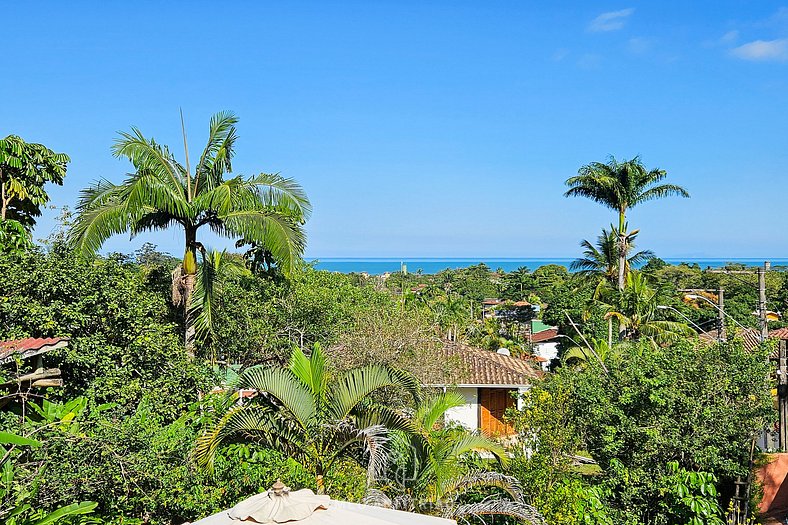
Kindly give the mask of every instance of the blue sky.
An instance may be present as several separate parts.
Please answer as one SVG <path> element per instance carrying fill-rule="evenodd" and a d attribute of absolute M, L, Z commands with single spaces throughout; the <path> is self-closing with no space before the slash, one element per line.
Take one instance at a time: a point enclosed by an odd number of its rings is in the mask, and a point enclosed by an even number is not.
<path fill-rule="evenodd" d="M 693 197 L 648 203 L 630 212 L 630 226 L 641 228 L 640 245 L 664 257 L 788 257 L 788 228 L 784 228 L 788 178 L 788 5 L 768 1 L 542 2 L 402 1 L 331 2 L 83 3 L 12 2 L 4 7 L 3 50 L 3 80 L 0 84 L 0 134 L 14 133 L 68 153 L 73 159 L 64 187 L 51 189 L 54 206 L 74 205 L 80 189 L 100 176 L 119 182 L 130 166 L 109 153 L 117 132 L 134 125 L 180 152 L 179 107 L 184 109 L 192 152 L 200 149 L 211 113 L 229 108 L 240 116 L 236 173 L 279 172 L 303 183 L 316 210 L 308 226 L 308 256 L 443 256 L 528 257 L 575 256 L 581 239 L 594 237 L 614 216 L 593 203 L 563 197 L 564 181 L 586 162 L 641 154 L 646 166 L 666 168 L 672 181 L 687 186 Z M 130 252 L 147 239 L 176 254 L 182 249 L 181 232 L 174 231 L 130 240 L 125 236 L 110 240 L 105 249 Z M 42 238 L 53 229 L 56 211 L 48 211 L 36 232 Z"/>

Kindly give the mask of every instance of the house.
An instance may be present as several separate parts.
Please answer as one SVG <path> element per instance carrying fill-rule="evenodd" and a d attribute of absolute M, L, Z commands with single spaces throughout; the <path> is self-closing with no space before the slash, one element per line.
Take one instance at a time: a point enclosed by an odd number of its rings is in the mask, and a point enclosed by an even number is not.
<path fill-rule="evenodd" d="M 543 370 L 547 371 L 550 365 L 551 361 L 558 357 L 558 340 L 559 336 L 557 327 L 550 326 L 538 320 L 532 320 L 529 338 L 532 348 L 533 354 L 538 357 L 542 365 Z"/>
<path fill-rule="evenodd" d="M 496 352 L 485 350 L 454 342 L 445 343 L 443 348 L 445 368 L 434 376 L 424 381 L 424 386 L 447 389 L 454 388 L 465 398 L 465 405 L 446 411 L 447 422 L 453 422 L 473 430 L 480 430 L 489 436 L 505 436 L 513 433 L 513 429 L 504 422 L 504 413 L 509 408 L 517 406 L 516 392 L 526 392 L 532 380 L 541 376 L 542 372 L 532 366 L 528 361 L 511 356 L 503 349 Z"/>

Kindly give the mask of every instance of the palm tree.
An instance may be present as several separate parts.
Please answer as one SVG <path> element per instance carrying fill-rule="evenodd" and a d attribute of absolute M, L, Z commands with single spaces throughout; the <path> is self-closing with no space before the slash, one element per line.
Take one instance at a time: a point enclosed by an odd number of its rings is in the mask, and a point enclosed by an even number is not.
<path fill-rule="evenodd" d="M 229 255 L 226 251 L 201 250 L 202 262 L 198 269 L 189 309 L 187 313 L 190 323 L 195 329 L 195 336 L 198 343 L 205 345 L 213 341 L 215 334 L 215 319 L 224 285 L 232 278 L 249 273 L 243 263 Z"/>
<path fill-rule="evenodd" d="M 184 256 L 180 271 L 174 277 L 174 296 L 188 312 L 197 271 L 198 231 L 205 228 L 223 236 L 245 239 L 265 245 L 285 272 L 291 269 L 304 250 L 305 236 L 302 226 L 312 211 L 303 189 L 294 181 L 275 174 L 261 174 L 245 178 L 240 176 L 225 178 L 232 170 L 237 118 L 231 112 L 221 112 L 211 117 L 208 141 L 192 173 L 184 128 L 185 166 L 178 162 L 168 148 L 145 136 L 136 127 L 127 133 L 121 133 L 113 147 L 113 155 L 130 159 L 135 169 L 120 185 L 102 179 L 83 191 L 77 209 L 77 218 L 69 234 L 70 242 L 79 253 L 92 254 L 112 235 L 128 232 L 133 236 L 145 231 L 165 229 L 175 225 L 184 231 Z M 186 314 L 186 347 L 192 352 L 195 332 Z"/>
<path fill-rule="evenodd" d="M 604 366 L 612 356 L 619 355 L 626 346 L 632 343 L 627 342 L 621 342 L 612 344 L 607 341 L 600 339 L 590 338 L 590 342 L 593 352 L 581 346 L 574 346 L 568 349 L 562 356 L 562 361 L 567 364 L 582 367 L 588 366 L 590 364 L 594 366 L 599 364 Z"/>
<path fill-rule="evenodd" d="M 625 284 L 627 246 L 626 241 L 626 212 L 643 202 L 675 195 L 687 198 L 689 194 L 683 187 L 672 184 L 657 184 L 667 176 L 666 170 L 645 168 L 639 156 L 627 161 L 619 162 L 612 155 L 607 163 L 595 162 L 581 167 L 577 175 L 565 181 L 569 189 L 564 196 L 580 196 L 588 198 L 618 212 L 619 218 L 617 231 L 619 240 L 618 257 L 618 288 L 623 291 Z"/>
<path fill-rule="evenodd" d="M 258 366 L 245 369 L 237 379 L 236 388 L 253 390 L 258 394 L 248 403 L 229 407 L 214 426 L 197 439 L 194 457 L 200 465 L 212 470 L 216 451 L 221 444 L 236 438 L 252 439 L 263 446 L 277 450 L 293 458 L 314 474 L 318 492 L 325 492 L 324 476 L 339 460 L 350 459 L 367 466 L 368 480 L 373 481 L 386 466 L 388 433 L 393 429 L 407 431 L 411 428 L 407 418 L 396 410 L 372 400 L 372 395 L 390 387 L 405 388 L 418 401 L 418 383 L 410 374 L 380 365 L 373 365 L 352 369 L 337 376 L 330 374 L 322 348 L 316 344 L 309 358 L 298 347 L 293 351 L 287 368 Z"/>
<path fill-rule="evenodd" d="M 618 250 L 619 246 L 617 230 L 611 226 L 610 230 L 603 229 L 597 239 L 596 246 L 587 240 L 583 240 L 580 244 L 583 248 L 583 257 L 575 260 L 570 265 L 570 269 L 579 275 L 605 281 L 611 283 L 615 283 L 618 275 L 619 257 Z M 655 256 L 651 250 L 642 250 L 626 258 L 625 275 L 634 266 L 642 263 Z M 634 249 L 634 241 L 639 231 L 636 230 L 627 234 L 626 246 L 630 252 Z"/>
<path fill-rule="evenodd" d="M 464 460 L 480 451 L 492 456 L 500 463 L 506 463 L 508 458 L 502 446 L 482 435 L 472 433 L 462 428 L 438 428 L 447 410 L 465 405 L 463 397 L 455 391 L 448 391 L 428 397 L 418 405 L 413 415 L 413 433 L 396 432 L 391 443 L 397 459 L 389 470 L 389 477 L 376 488 L 367 489 L 365 503 L 401 510 L 440 515 L 456 520 L 492 515 L 509 516 L 529 524 L 543 524 L 544 520 L 537 510 L 524 502 L 523 490 L 515 478 L 497 472 L 469 470 Z M 461 503 L 462 496 L 470 492 L 493 488 L 505 492 L 508 497 L 489 497 L 478 503 Z"/>
<path fill-rule="evenodd" d="M 618 320 L 624 339 L 636 340 L 644 336 L 658 344 L 674 342 L 683 337 L 691 336 L 697 334 L 686 323 L 657 319 L 658 306 L 661 302 L 659 290 L 652 288 L 643 274 L 633 271 L 628 274 L 625 288 L 622 292 L 608 288 L 601 293 L 603 305 L 608 311 L 606 318 L 613 318 Z"/>

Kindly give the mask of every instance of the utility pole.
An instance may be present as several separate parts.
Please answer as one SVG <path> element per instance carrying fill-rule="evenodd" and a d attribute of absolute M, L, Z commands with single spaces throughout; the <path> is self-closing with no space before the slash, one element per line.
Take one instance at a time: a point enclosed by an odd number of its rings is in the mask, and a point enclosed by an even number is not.
<path fill-rule="evenodd" d="M 765 276 L 770 267 L 770 261 L 765 261 L 762 267 L 758 267 L 758 277 L 759 301 L 758 312 L 761 332 L 760 337 L 761 342 L 764 342 L 768 337 L 768 329 L 766 309 L 766 291 Z"/>
<path fill-rule="evenodd" d="M 718 293 L 718 304 L 719 308 L 718 313 L 718 336 L 719 342 L 725 342 L 726 340 L 725 318 L 724 309 L 724 289 L 719 288 Z"/>
<path fill-rule="evenodd" d="M 777 380 L 778 407 L 779 413 L 779 449 L 784 453 L 788 444 L 788 341 L 780 340 L 779 345 Z"/>

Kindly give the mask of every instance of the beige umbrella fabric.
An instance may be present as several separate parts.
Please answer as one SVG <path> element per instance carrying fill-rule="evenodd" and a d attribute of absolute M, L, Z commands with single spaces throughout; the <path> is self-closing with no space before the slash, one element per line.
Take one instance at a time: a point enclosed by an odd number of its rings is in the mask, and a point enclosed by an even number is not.
<path fill-rule="evenodd" d="M 336 500 L 324 495 L 317 495 L 308 489 L 292 491 L 279 481 L 269 490 L 244 500 L 231 509 L 207 517 L 193 523 L 193 525 L 250 525 L 259 524 L 326 525 L 456 525 L 456 521 L 447 519 L 359 504 Z"/>

